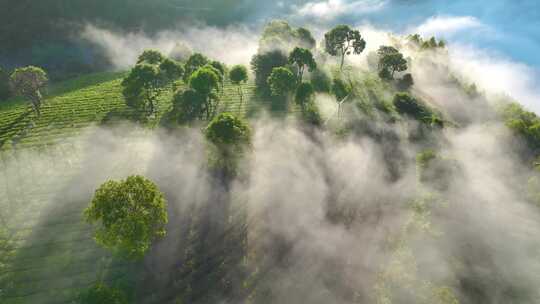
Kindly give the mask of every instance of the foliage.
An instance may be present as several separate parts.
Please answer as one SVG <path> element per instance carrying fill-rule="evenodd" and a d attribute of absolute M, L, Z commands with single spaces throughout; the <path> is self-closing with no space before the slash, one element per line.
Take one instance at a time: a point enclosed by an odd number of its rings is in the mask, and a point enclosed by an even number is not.
<path fill-rule="evenodd" d="M 264 95 L 271 95 L 271 91 L 267 81 L 272 72 L 274 68 L 281 67 L 287 65 L 288 59 L 280 50 L 274 50 L 269 52 L 255 55 L 254 56 L 251 61 L 251 67 L 255 74 L 255 82 L 258 90 Z"/>
<path fill-rule="evenodd" d="M 507 127 L 511 129 L 516 134 L 525 140 L 529 148 L 530 148 L 534 151 L 540 150 L 540 119 L 534 112 L 526 111 L 520 104 L 512 102 L 499 107 L 498 111 L 505 123 Z"/>
<path fill-rule="evenodd" d="M 244 121 L 229 113 L 222 113 L 215 117 L 209 124 L 205 130 L 205 135 L 208 140 L 215 145 L 220 147 L 231 146 L 240 146 L 249 144 L 251 139 L 251 131 L 248 125 Z"/>
<path fill-rule="evenodd" d="M 144 63 L 152 65 L 156 65 L 161 63 L 165 58 L 162 53 L 156 50 L 146 50 L 138 57 L 137 64 L 139 64 Z"/>
<path fill-rule="evenodd" d="M 107 181 L 97 189 L 90 205 L 83 213 L 88 223 L 94 224 L 99 222 L 99 226 L 95 232 L 95 239 L 101 245 L 131 259 L 138 259 L 143 258 L 154 240 L 165 235 L 165 225 L 168 221 L 166 200 L 155 184 L 151 181 L 141 176 L 129 176 L 126 180 L 114 181 Z"/>
<path fill-rule="evenodd" d="M 173 104 L 175 112 L 179 115 L 179 119 L 182 121 L 189 121 L 193 120 L 197 118 L 202 119 L 205 113 L 207 113 L 206 106 L 206 100 L 205 96 L 200 94 L 193 89 L 189 89 L 185 90 L 177 90 L 173 96 Z"/>
<path fill-rule="evenodd" d="M 154 112 L 155 103 L 158 97 L 163 84 L 159 69 L 159 68 L 154 65 L 143 63 L 136 65 L 122 82 L 123 90 L 123 94 L 126 100 L 126 104 L 131 107 L 138 109 L 145 109 L 148 104 L 149 107 L 149 112 L 152 113 Z"/>
<path fill-rule="evenodd" d="M 206 113 L 206 118 L 208 119 L 215 114 L 219 100 L 217 94 L 215 94 L 215 91 L 219 90 L 219 85 L 222 78 L 220 76 L 218 71 L 210 65 L 207 65 L 201 68 L 200 68 L 194 72 L 191 76 L 189 80 L 189 84 L 190 88 L 194 90 L 198 94 L 197 98 L 192 102 L 199 102 L 201 97 L 204 101 L 204 107 L 198 108 L 202 110 Z M 190 95 L 190 98 L 196 97 L 195 95 Z"/>
<path fill-rule="evenodd" d="M 9 85 L 9 75 L 5 70 L 0 67 L 0 101 L 7 99 L 10 97 L 11 93 Z"/>
<path fill-rule="evenodd" d="M 316 63 L 312 53 L 307 49 L 296 47 L 290 54 L 288 60 L 289 64 L 293 64 L 297 66 L 298 70 L 298 81 L 302 81 L 305 68 L 307 67 L 310 72 L 317 68 L 317 64 Z"/>
<path fill-rule="evenodd" d="M 296 29 L 295 34 L 295 35 L 298 39 L 300 43 L 299 44 L 301 47 L 312 50 L 316 47 L 316 41 L 309 30 L 305 28 L 301 27 Z"/>
<path fill-rule="evenodd" d="M 199 53 L 195 53 L 189 57 L 184 66 L 184 82 L 188 82 L 191 76 L 195 71 L 209 63 L 209 59 L 203 55 Z"/>
<path fill-rule="evenodd" d="M 226 63 L 225 65 L 224 63 L 217 61 L 214 60 L 209 63 L 209 64 L 217 70 L 218 70 L 221 75 L 226 75 L 227 69 Z"/>
<path fill-rule="evenodd" d="M 280 20 L 273 20 L 267 24 L 263 30 L 259 43 L 259 49 L 260 53 L 263 53 L 277 49 L 287 53 L 294 47 L 298 46 L 303 48 L 312 49 L 316 46 L 316 42 L 310 31 L 304 28 L 299 28 L 295 29 L 289 25 L 288 21 Z"/>
<path fill-rule="evenodd" d="M 335 97 L 339 101 L 343 100 L 346 97 L 352 92 L 352 89 L 349 84 L 345 83 L 341 78 L 335 78 L 333 81 L 332 88 L 332 92 Z"/>
<path fill-rule="evenodd" d="M 14 70 L 10 77 L 10 84 L 14 93 L 30 100 L 37 115 L 41 115 L 40 111 L 42 99 L 42 95 L 40 90 L 44 88 L 48 81 L 47 73 L 41 68 L 33 66 L 27 66 L 29 67 L 18 68 Z"/>
<path fill-rule="evenodd" d="M 419 121 L 423 123 L 431 126 L 442 127 L 443 123 L 442 119 L 427 106 L 410 95 L 406 93 L 398 93 L 394 96 L 393 103 L 398 113 Z"/>
<path fill-rule="evenodd" d="M 115 288 L 108 287 L 103 283 L 99 282 L 79 295 L 79 303 L 82 304 L 127 304 L 128 302 L 127 298 L 124 293 L 120 290 Z"/>
<path fill-rule="evenodd" d="M 407 62 L 403 56 L 397 49 L 391 46 L 381 46 L 378 51 L 379 59 L 379 69 L 380 71 L 379 76 L 384 79 L 390 80 L 394 79 L 395 72 L 402 72 L 408 69 Z"/>
<path fill-rule="evenodd" d="M 333 56 L 341 56 L 341 60 L 340 69 L 343 70 L 344 60 L 346 55 L 355 54 L 360 54 L 364 50 L 366 46 L 366 42 L 361 36 L 358 30 L 352 30 L 349 26 L 345 25 L 338 25 L 333 29 L 325 34 L 325 49 L 327 53 Z"/>
<path fill-rule="evenodd" d="M 277 96 L 282 96 L 280 97 L 286 96 L 293 91 L 296 86 L 296 82 L 297 82 L 296 78 L 292 72 L 287 68 L 283 67 L 273 68 L 271 75 L 268 78 L 268 83 L 271 89 L 272 95 Z"/>
<path fill-rule="evenodd" d="M 311 125 L 316 126 L 321 126 L 323 122 L 323 121 L 318 108 L 316 104 L 312 101 L 311 101 L 307 103 L 306 103 L 302 112 L 302 117 L 304 122 Z"/>
<path fill-rule="evenodd" d="M 320 69 L 315 69 L 311 74 L 311 83 L 313 86 L 315 91 L 317 92 L 321 92 L 328 93 L 331 91 L 332 87 L 332 80 L 330 77 L 324 70 Z"/>
<path fill-rule="evenodd" d="M 311 102 L 315 93 L 313 86 L 309 83 L 303 82 L 297 87 L 295 97 L 295 102 L 301 107 L 302 111 L 304 111 L 307 104 Z"/>
<path fill-rule="evenodd" d="M 398 82 L 398 87 L 402 90 L 409 90 L 414 84 L 414 80 L 411 73 L 406 73 Z"/>
<path fill-rule="evenodd" d="M 425 40 L 418 34 L 414 34 L 407 37 L 409 41 L 424 50 L 431 49 L 441 48 L 445 48 L 447 43 L 443 40 L 436 41 L 438 40 L 434 37 L 429 38 L 431 39 Z"/>
<path fill-rule="evenodd" d="M 249 146 L 251 142 L 251 129 L 244 121 L 229 113 L 221 113 L 212 120 L 204 131 L 206 138 L 212 145 L 210 156 L 210 166 L 219 170 L 226 176 L 231 176 L 236 174 L 237 167 L 237 163 L 246 146 Z"/>
<path fill-rule="evenodd" d="M 172 59 L 166 58 L 159 64 L 159 70 L 161 74 L 165 79 L 170 81 L 175 80 L 181 78 L 184 74 L 184 66 L 179 62 Z"/>

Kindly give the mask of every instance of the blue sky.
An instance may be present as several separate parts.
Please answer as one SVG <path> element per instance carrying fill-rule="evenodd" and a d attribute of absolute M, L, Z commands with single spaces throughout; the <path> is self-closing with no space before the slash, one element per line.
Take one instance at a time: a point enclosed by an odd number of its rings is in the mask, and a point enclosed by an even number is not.
<path fill-rule="evenodd" d="M 433 30 L 435 34 L 452 42 L 467 43 L 482 49 L 487 49 L 498 54 L 526 64 L 536 69 L 540 69 L 540 10 L 540 0 L 380 0 L 314 0 L 292 5 L 288 1 L 276 2 L 287 11 L 312 21 L 330 23 L 353 23 L 368 22 L 377 27 L 391 30 L 395 32 L 403 32 L 421 25 L 432 26 L 425 29 Z M 425 23 L 432 20 L 431 24 Z"/>

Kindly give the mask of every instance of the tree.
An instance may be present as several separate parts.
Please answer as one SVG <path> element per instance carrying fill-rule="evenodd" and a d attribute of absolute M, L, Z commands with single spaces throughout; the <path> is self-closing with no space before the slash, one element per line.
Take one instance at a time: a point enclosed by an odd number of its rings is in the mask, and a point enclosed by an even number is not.
<path fill-rule="evenodd" d="M 251 129 L 243 120 L 230 113 L 221 113 L 212 120 L 204 131 L 206 139 L 212 144 L 215 157 L 211 158 L 211 165 L 221 170 L 226 175 L 235 175 L 238 160 L 243 152 L 245 147 L 250 145 L 251 141 Z"/>
<path fill-rule="evenodd" d="M 191 76 L 189 80 L 189 85 L 195 92 L 199 94 L 203 97 L 205 101 L 205 105 L 204 109 L 206 113 L 206 118 L 208 119 L 214 114 L 217 109 L 217 95 L 213 92 L 219 89 L 220 77 L 214 68 L 210 66 L 205 66 L 195 71 Z"/>
<path fill-rule="evenodd" d="M 99 282 L 79 295 L 79 300 L 78 298 L 80 304 L 105 304 L 103 303 L 112 304 L 126 304 L 128 303 L 126 295 L 121 291 L 115 288 L 110 288 L 103 283 Z"/>
<path fill-rule="evenodd" d="M 294 75 L 288 68 L 282 67 L 278 67 L 273 69 L 271 74 L 267 80 L 271 90 L 273 96 L 286 96 L 295 89 L 297 81 Z"/>
<path fill-rule="evenodd" d="M 85 220 L 91 224 L 99 223 L 94 235 L 97 242 L 101 245 L 131 259 L 139 259 L 143 257 L 155 239 L 163 237 L 166 233 L 165 226 L 168 220 L 166 200 L 155 184 L 142 176 L 131 176 L 124 180 L 116 181 L 107 181 L 97 189 L 89 207 L 84 212 Z"/>
<path fill-rule="evenodd" d="M 303 114 L 304 112 L 307 104 L 311 102 L 315 93 L 313 86 L 309 83 L 304 82 L 300 84 L 296 90 L 295 99 L 295 101 L 301 108 Z"/>
<path fill-rule="evenodd" d="M 407 73 L 400 79 L 398 84 L 399 88 L 403 90 L 407 90 L 411 88 L 414 84 L 414 80 L 411 73 Z"/>
<path fill-rule="evenodd" d="M 314 58 L 312 52 L 307 49 L 300 48 L 296 47 L 290 54 L 288 60 L 290 64 L 295 64 L 298 69 L 298 81 L 302 81 L 305 68 L 307 67 L 311 73 L 315 68 L 316 70 L 317 65 Z"/>
<path fill-rule="evenodd" d="M 243 102 L 243 92 L 241 86 L 242 84 L 247 82 L 248 80 L 248 72 L 246 67 L 242 65 L 237 65 L 233 67 L 232 68 L 229 73 L 229 77 L 230 79 L 233 84 L 238 86 L 238 89 L 241 101 L 241 105 Z"/>
<path fill-rule="evenodd" d="M 10 91 L 9 82 L 9 76 L 7 72 L 0 67 L 0 101 L 4 100 L 9 98 L 11 93 Z"/>
<path fill-rule="evenodd" d="M 164 83 L 158 67 L 144 63 L 136 65 L 122 82 L 123 90 L 123 94 L 126 99 L 127 104 L 132 107 L 139 108 L 145 108 L 148 103 L 150 113 L 154 113 L 155 104 L 159 95 L 161 92 L 161 88 Z"/>
<path fill-rule="evenodd" d="M 161 74 L 165 81 L 178 79 L 182 77 L 184 73 L 184 68 L 181 63 L 178 62 L 174 60 L 167 58 L 161 62 L 159 66 L 159 70 Z"/>
<path fill-rule="evenodd" d="M 41 108 L 42 98 L 41 89 L 43 89 L 48 81 L 47 73 L 41 68 L 33 66 L 25 67 L 16 69 L 10 76 L 10 84 L 14 93 L 30 100 L 35 111 L 38 117 L 41 115 L 40 108 Z"/>
<path fill-rule="evenodd" d="M 394 79 L 395 72 L 401 72 L 407 70 L 407 62 L 402 54 L 395 48 L 391 46 L 381 46 L 378 51 L 379 59 L 379 76 L 384 79 Z"/>
<path fill-rule="evenodd" d="M 274 50 L 266 53 L 261 54 L 257 54 L 252 58 L 251 63 L 251 67 L 254 72 L 255 76 L 255 81 L 257 88 L 262 94 L 267 95 L 271 95 L 271 91 L 267 81 L 274 68 L 278 67 L 282 67 L 288 64 L 288 59 L 282 52 L 278 50 Z"/>
<path fill-rule="evenodd" d="M 301 47 L 306 48 L 312 50 L 316 47 L 316 41 L 313 37 L 311 33 L 308 29 L 301 27 L 296 29 L 295 33 L 300 43 Z"/>
<path fill-rule="evenodd" d="M 220 76 L 220 80 L 221 88 L 222 93 L 223 93 L 225 81 L 225 77 L 227 73 L 227 67 L 224 63 L 217 61 L 213 60 L 215 61 L 212 61 L 208 64 L 211 66 L 218 72 L 218 76 Z"/>
<path fill-rule="evenodd" d="M 138 57 L 137 64 L 139 64 L 144 63 L 153 65 L 160 64 L 165 58 L 162 53 L 156 50 L 146 50 Z"/>
<path fill-rule="evenodd" d="M 343 68 L 345 57 L 346 55 L 355 54 L 360 54 L 364 50 L 366 46 L 366 42 L 361 36 L 358 30 L 352 30 L 349 26 L 345 25 L 338 25 L 333 29 L 325 34 L 325 49 L 327 53 L 333 56 L 341 56 L 341 62 L 340 67 L 341 71 Z"/>
<path fill-rule="evenodd" d="M 323 92 L 327 93 L 331 91 L 332 84 L 332 80 L 328 74 L 323 70 L 319 69 L 316 69 L 315 71 L 311 73 L 311 83 L 316 91 L 319 92 Z"/>
<path fill-rule="evenodd" d="M 196 118 L 202 119 L 203 115 L 207 112 L 205 108 L 206 106 L 206 96 L 201 95 L 192 88 L 185 90 L 178 90 L 173 96 L 173 101 L 174 111 L 179 114 L 178 118 L 184 121 L 190 121 Z"/>
<path fill-rule="evenodd" d="M 208 58 L 203 55 L 199 53 L 195 53 L 189 57 L 184 66 L 185 71 L 184 76 L 184 82 L 188 82 L 189 79 L 194 72 L 198 69 L 204 66 L 209 63 L 209 62 Z"/>

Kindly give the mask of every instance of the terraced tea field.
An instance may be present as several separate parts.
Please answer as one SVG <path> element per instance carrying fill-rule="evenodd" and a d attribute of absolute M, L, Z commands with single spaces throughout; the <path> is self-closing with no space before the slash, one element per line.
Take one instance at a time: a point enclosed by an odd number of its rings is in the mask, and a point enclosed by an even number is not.
<path fill-rule="evenodd" d="M 80 290 L 99 280 L 119 282 L 127 285 L 136 277 L 137 265 L 113 258 L 108 252 L 97 246 L 91 236 L 90 227 L 82 221 L 82 212 L 88 203 L 87 198 L 67 195 L 69 189 L 79 187 L 81 180 L 82 146 L 73 143 L 72 139 L 93 127 L 124 120 L 135 120 L 140 114 L 125 105 L 120 86 L 123 73 L 105 73 L 86 76 L 53 86 L 43 104 L 41 117 L 37 118 L 27 103 L 15 100 L 0 109 L 0 304 L 30 303 L 71 303 Z M 227 82 L 222 93 L 220 111 L 229 111 L 241 116 L 251 115 L 269 103 L 256 99 L 253 84 L 243 85 L 244 102 L 240 102 L 238 88 Z M 160 96 L 156 114 L 140 124 L 147 128 L 154 128 L 161 125 L 172 108 L 171 99 L 172 92 L 168 90 Z"/>

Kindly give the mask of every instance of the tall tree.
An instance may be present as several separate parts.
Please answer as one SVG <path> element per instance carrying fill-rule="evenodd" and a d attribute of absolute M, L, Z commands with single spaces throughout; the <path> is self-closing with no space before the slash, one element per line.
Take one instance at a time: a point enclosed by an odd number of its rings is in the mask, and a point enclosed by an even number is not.
<path fill-rule="evenodd" d="M 130 176 L 126 179 L 119 181 L 107 181 L 97 189 L 89 207 L 84 212 L 85 220 L 92 224 L 99 223 L 95 235 L 96 241 L 103 246 L 130 259 L 142 259 L 155 239 L 163 237 L 166 233 L 165 226 L 168 220 L 166 200 L 156 185 L 151 181 L 141 176 Z"/>
<path fill-rule="evenodd" d="M 135 108 L 144 108 L 148 105 L 150 114 L 154 113 L 155 105 L 160 93 L 163 82 L 162 76 L 158 67 L 154 65 L 143 63 L 136 65 L 122 82 L 123 90 L 123 94 L 126 99 L 127 104 Z"/>
<path fill-rule="evenodd" d="M 289 64 L 293 64 L 297 66 L 298 72 L 298 81 L 302 82 L 305 68 L 307 67 L 310 72 L 311 72 L 317 68 L 317 65 L 314 58 L 312 52 L 307 49 L 296 47 L 290 54 L 288 60 L 289 60 Z"/>
<path fill-rule="evenodd" d="M 379 59 L 379 74 L 381 78 L 388 79 L 394 79 L 395 72 L 401 72 L 407 70 L 407 62 L 402 54 L 395 48 L 391 46 L 381 46 L 378 51 Z"/>
<path fill-rule="evenodd" d="M 46 72 L 41 68 L 33 66 L 24 67 L 16 69 L 10 76 L 10 83 L 14 93 L 30 100 L 35 111 L 39 118 L 41 114 L 40 110 L 42 102 L 42 97 L 41 90 L 46 86 L 48 79 Z"/>
<path fill-rule="evenodd" d="M 247 82 L 248 80 L 248 72 L 246 67 L 242 65 L 237 65 L 233 67 L 232 68 L 229 73 L 229 77 L 230 79 L 233 84 L 238 86 L 238 91 L 240 96 L 241 102 L 242 105 L 243 103 L 243 97 L 242 84 Z"/>
<path fill-rule="evenodd" d="M 254 72 L 255 76 L 255 81 L 257 88 L 259 92 L 265 95 L 271 95 L 271 91 L 267 81 L 274 68 L 279 67 L 285 66 L 288 62 L 288 57 L 278 50 L 274 50 L 269 52 L 261 54 L 257 54 L 252 58 L 251 63 L 251 67 Z"/>
<path fill-rule="evenodd" d="M 359 54 L 365 49 L 366 45 L 365 41 L 358 30 L 352 30 L 349 26 L 345 25 L 338 25 L 333 29 L 325 34 L 325 49 L 327 53 L 333 56 L 341 56 L 341 61 L 340 68 L 342 71 L 344 64 L 345 56 L 352 54 Z"/>
<path fill-rule="evenodd" d="M 215 91 L 219 90 L 220 77 L 214 68 L 210 66 L 205 66 L 195 71 L 191 76 L 189 80 L 189 87 L 202 96 L 205 102 L 204 110 L 205 110 L 207 119 L 211 118 L 217 110 L 219 100 Z"/>

